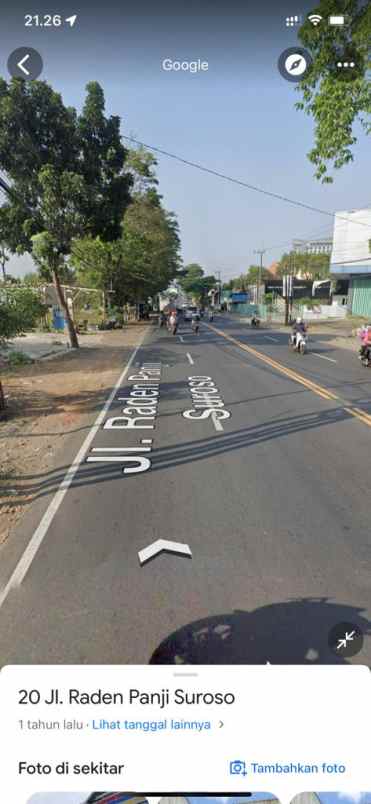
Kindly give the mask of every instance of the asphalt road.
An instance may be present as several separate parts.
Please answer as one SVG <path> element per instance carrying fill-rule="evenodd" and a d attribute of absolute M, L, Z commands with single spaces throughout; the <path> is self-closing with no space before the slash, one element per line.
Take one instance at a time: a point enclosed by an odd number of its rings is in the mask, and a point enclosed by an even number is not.
<path fill-rule="evenodd" d="M 87 449 L 67 491 L 54 498 L 76 452 L 80 450 L 86 434 L 76 433 L 62 466 L 41 478 L 39 498 L 23 521 L 22 543 L 31 542 L 33 554 L 23 557 L 0 609 L 0 663 L 183 663 L 307 663 L 352 661 L 371 664 L 371 515 L 371 373 L 361 367 L 353 354 L 312 340 L 309 353 L 303 357 L 289 352 L 286 333 L 251 329 L 220 315 L 211 327 L 202 323 L 200 336 L 193 335 L 188 324 L 182 324 L 178 338 L 158 329 L 148 334 Z M 107 418 L 119 415 L 134 382 L 129 380 L 143 363 L 161 363 L 160 401 L 154 430 L 104 429 Z M 182 413 L 193 408 L 188 381 L 194 374 L 211 377 L 231 417 L 222 421 L 186 419 Z M 328 646 L 328 631 L 338 623 L 353 623 L 365 633 L 363 650 L 352 658 L 336 654 Z M 117 450 L 136 446 L 152 439 L 147 458 L 152 462 L 148 471 L 123 475 L 121 462 L 87 462 L 87 456 L 118 456 Z M 137 553 L 160 537 L 190 545 L 192 559 L 163 553 L 141 567 Z M 46 510 L 50 521 L 36 552 L 34 535 Z M 12 553 L 3 553 L 3 565 L 15 570 L 14 544 Z M 53 517 L 49 506 L 53 499 L 61 502 Z"/>

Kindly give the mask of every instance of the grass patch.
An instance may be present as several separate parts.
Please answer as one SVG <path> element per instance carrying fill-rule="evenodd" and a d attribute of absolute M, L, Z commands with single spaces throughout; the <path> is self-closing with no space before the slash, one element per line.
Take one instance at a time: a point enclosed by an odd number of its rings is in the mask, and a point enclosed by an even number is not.
<path fill-rule="evenodd" d="M 27 355 L 22 352 L 18 351 L 11 351 L 7 356 L 7 363 L 8 367 L 12 368 L 16 368 L 22 366 L 32 364 L 34 361 Z"/>

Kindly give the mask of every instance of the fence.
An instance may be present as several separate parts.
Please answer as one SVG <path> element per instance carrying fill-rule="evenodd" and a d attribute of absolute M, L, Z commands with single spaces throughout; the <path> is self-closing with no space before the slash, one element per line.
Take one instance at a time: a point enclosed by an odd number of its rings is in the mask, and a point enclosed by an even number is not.
<path fill-rule="evenodd" d="M 341 320 L 346 318 L 348 313 L 348 306 L 335 303 L 331 305 L 319 304 L 313 309 L 302 305 L 293 304 L 291 312 L 291 319 L 302 317 L 309 321 L 333 319 Z M 275 323 L 285 323 L 285 303 L 272 305 L 258 304 L 236 304 L 231 307 L 230 312 L 241 316 L 251 317 L 255 314 L 263 321 Z"/>
<path fill-rule="evenodd" d="M 285 317 L 285 313 L 280 307 L 275 305 L 255 304 L 243 303 L 245 304 L 236 304 L 231 307 L 231 312 L 242 316 L 251 317 L 257 314 L 262 321 L 272 321 L 282 323 L 284 323 Z"/>

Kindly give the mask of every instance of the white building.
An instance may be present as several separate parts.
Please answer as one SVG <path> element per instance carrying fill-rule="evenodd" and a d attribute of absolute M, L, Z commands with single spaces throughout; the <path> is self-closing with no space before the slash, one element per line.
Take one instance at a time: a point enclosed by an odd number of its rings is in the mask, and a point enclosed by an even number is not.
<path fill-rule="evenodd" d="M 342 211 L 335 214 L 333 245 L 330 262 L 330 272 L 337 278 L 346 278 L 350 280 L 349 295 L 349 306 L 353 314 L 367 317 L 371 315 L 371 208 L 358 210 Z"/>
<path fill-rule="evenodd" d="M 321 238 L 323 239 L 309 240 L 301 240 L 299 239 L 293 240 L 293 250 L 301 254 L 330 254 L 332 247 L 332 238 Z"/>

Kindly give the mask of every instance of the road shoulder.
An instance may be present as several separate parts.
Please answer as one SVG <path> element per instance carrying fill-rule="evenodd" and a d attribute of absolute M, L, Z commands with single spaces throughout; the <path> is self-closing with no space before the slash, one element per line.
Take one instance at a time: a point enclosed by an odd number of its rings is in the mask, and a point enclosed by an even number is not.
<path fill-rule="evenodd" d="M 152 330 L 151 326 L 140 325 L 124 330 L 102 333 L 96 345 L 82 348 L 53 359 L 23 366 L 16 370 L 2 372 L 1 379 L 7 399 L 7 417 L 0 422 L 0 549 L 9 541 L 15 528 L 38 495 L 46 475 L 51 475 L 61 461 L 61 456 L 75 448 L 75 443 L 81 443 L 130 355 L 143 336 L 145 329 Z"/>

